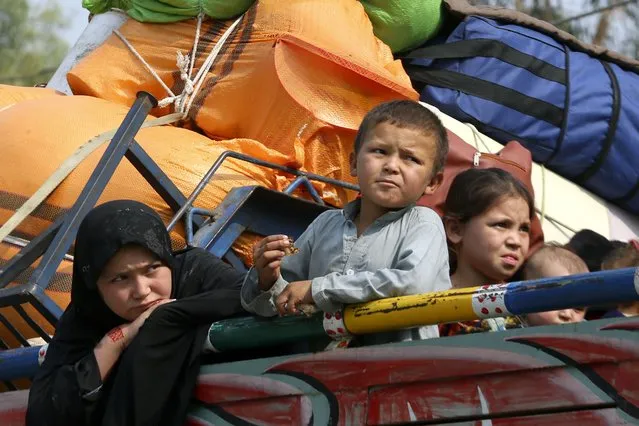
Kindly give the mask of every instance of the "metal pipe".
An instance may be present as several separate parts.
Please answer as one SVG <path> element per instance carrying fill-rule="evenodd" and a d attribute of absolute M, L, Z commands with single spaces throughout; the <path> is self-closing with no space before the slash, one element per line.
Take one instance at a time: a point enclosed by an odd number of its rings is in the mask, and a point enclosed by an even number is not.
<path fill-rule="evenodd" d="M 451 290 L 447 291 L 385 299 L 347 307 L 344 312 L 344 321 L 349 332 L 355 335 L 398 330 L 412 327 L 456 321 L 470 320 L 522 314 L 597 304 L 613 304 L 639 300 L 639 267 L 580 275 Z M 204 347 L 209 350 L 222 351 L 243 350 L 328 337 L 324 327 L 324 320 L 328 315 L 319 313 L 312 316 L 293 316 L 274 318 L 246 317 L 219 321 L 212 324 Z M 0 381 L 32 376 L 38 368 L 38 347 L 0 351 Z M 46 352 L 43 347 L 41 358 Z"/>
<path fill-rule="evenodd" d="M 23 248 L 27 246 L 30 242 L 30 240 L 28 240 L 21 238 L 12 236 L 8 236 L 4 238 L 3 242 L 12 245 L 17 246 Z M 64 259 L 73 262 L 74 258 L 74 256 L 73 255 L 65 254 Z"/>
<path fill-rule="evenodd" d="M 442 323 L 517 315 L 576 307 L 619 303 L 639 300 L 639 267 L 617 270 L 496 285 L 458 289 L 438 292 L 384 299 L 346 307 L 343 316 L 345 328 L 353 335 L 375 333 Z M 298 316 L 269 319 L 250 317 L 218 321 L 210 327 L 208 344 L 219 351 L 225 351 L 291 343 L 303 339 L 309 340 L 327 336 L 323 323 L 323 316 L 319 314 L 310 318 Z"/>
<path fill-rule="evenodd" d="M 24 378 L 31 378 L 36 373 L 38 366 L 38 355 L 41 347 L 23 347 L 25 348 L 12 349 L 0 351 L 0 381 L 9 381 Z"/>

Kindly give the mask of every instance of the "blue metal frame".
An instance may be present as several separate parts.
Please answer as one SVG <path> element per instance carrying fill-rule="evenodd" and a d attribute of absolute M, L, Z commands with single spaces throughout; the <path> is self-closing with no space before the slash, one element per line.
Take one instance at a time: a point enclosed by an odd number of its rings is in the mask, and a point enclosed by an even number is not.
<path fill-rule="evenodd" d="M 313 197 L 319 198 L 319 196 L 310 183 L 311 180 L 321 182 L 355 191 L 359 191 L 359 187 L 356 185 L 312 173 L 302 171 L 270 162 L 257 159 L 244 154 L 232 151 L 225 151 L 220 155 L 188 198 L 185 203 L 171 220 L 167 228 L 170 231 L 187 212 L 191 207 L 199 195 L 206 186 L 222 164 L 228 158 L 233 158 L 264 167 L 285 172 L 295 176 L 305 177 L 306 179 L 304 183 Z M 294 189 L 287 188 L 291 192 L 302 183 L 296 180 Z"/>
<path fill-rule="evenodd" d="M 133 141 L 134 136 L 136 135 L 151 109 L 157 105 L 157 101 L 150 94 L 143 92 L 138 94 L 137 99 L 118 129 L 112 141 L 108 146 L 78 198 L 70 210 L 65 214 L 65 218 L 61 227 L 55 235 L 44 255 L 42 260 L 36 268 L 30 278 L 29 283 L 38 284 L 45 288 L 72 244 L 81 221 L 88 212 L 93 208 L 121 160 L 126 153 Z"/>
<path fill-rule="evenodd" d="M 230 258 L 232 245 L 243 232 L 248 231 L 261 235 L 282 234 L 297 238 L 319 214 L 331 208 L 330 207 L 290 196 L 284 193 L 256 186 L 233 188 L 213 213 L 215 220 L 202 226 L 191 241 L 192 245 L 204 248 L 219 257 Z M 236 266 L 233 261 L 229 260 L 237 268 L 246 269 L 238 258 Z M 273 220 L 273 215 L 277 215 L 277 220 Z"/>
<path fill-rule="evenodd" d="M 298 176 L 283 192 L 290 195 L 299 187 L 302 185 L 306 187 L 314 201 L 321 205 L 325 204 L 323 200 L 316 190 L 312 185 L 308 177 L 306 176 Z"/>

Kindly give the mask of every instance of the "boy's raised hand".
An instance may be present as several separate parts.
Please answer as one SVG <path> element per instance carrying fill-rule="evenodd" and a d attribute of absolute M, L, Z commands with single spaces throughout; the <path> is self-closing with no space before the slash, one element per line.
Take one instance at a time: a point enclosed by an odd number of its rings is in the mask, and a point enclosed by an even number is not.
<path fill-rule="evenodd" d="M 254 264 L 258 274 L 258 285 L 262 291 L 266 291 L 270 289 L 280 276 L 280 270 L 281 260 L 286 255 L 284 249 L 290 246 L 290 241 L 288 236 L 284 235 L 272 235 L 263 239 L 255 245 L 253 250 Z"/>

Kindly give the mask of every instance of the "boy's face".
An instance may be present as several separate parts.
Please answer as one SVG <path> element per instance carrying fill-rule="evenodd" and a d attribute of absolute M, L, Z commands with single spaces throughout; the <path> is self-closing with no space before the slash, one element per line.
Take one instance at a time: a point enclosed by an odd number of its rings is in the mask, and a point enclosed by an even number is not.
<path fill-rule="evenodd" d="M 580 322 L 584 320 L 586 310 L 583 308 L 569 308 L 567 309 L 530 314 L 525 315 L 525 321 L 528 326 L 556 325 L 560 324 Z M 567 276 L 572 275 L 568 269 L 558 263 L 545 259 L 545 263 L 541 267 L 539 271 L 539 276 L 531 276 L 525 275 L 525 280 Z"/>
<path fill-rule="evenodd" d="M 441 172 L 434 176 L 432 172 L 434 163 L 437 153 L 437 143 L 434 136 L 412 128 L 401 128 L 388 123 L 380 123 L 371 130 L 366 140 L 364 140 L 357 155 L 351 155 L 351 175 L 358 178 L 362 198 L 368 202 L 384 209 L 399 209 L 417 201 L 423 194 L 432 194 L 441 183 L 443 176 Z"/>

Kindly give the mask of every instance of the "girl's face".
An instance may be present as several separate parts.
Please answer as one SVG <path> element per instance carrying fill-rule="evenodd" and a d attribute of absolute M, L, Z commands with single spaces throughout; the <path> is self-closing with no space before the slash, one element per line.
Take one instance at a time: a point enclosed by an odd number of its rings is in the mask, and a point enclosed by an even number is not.
<path fill-rule="evenodd" d="M 132 321 L 159 300 L 170 298 L 172 287 L 172 276 L 170 268 L 166 266 L 150 251 L 140 246 L 132 245 L 122 247 L 109 261 L 103 270 L 97 282 L 98 289 L 105 303 L 115 314 L 128 321 Z"/>
<path fill-rule="evenodd" d="M 461 268 L 471 269 L 485 280 L 485 284 L 502 282 L 511 277 L 524 263 L 529 247 L 530 225 L 529 206 L 524 198 L 517 196 L 505 196 L 497 200 L 488 210 L 464 223 L 460 223 L 454 219 L 448 220 L 446 228 L 449 240 L 453 243 L 457 253 L 458 272 Z"/>

